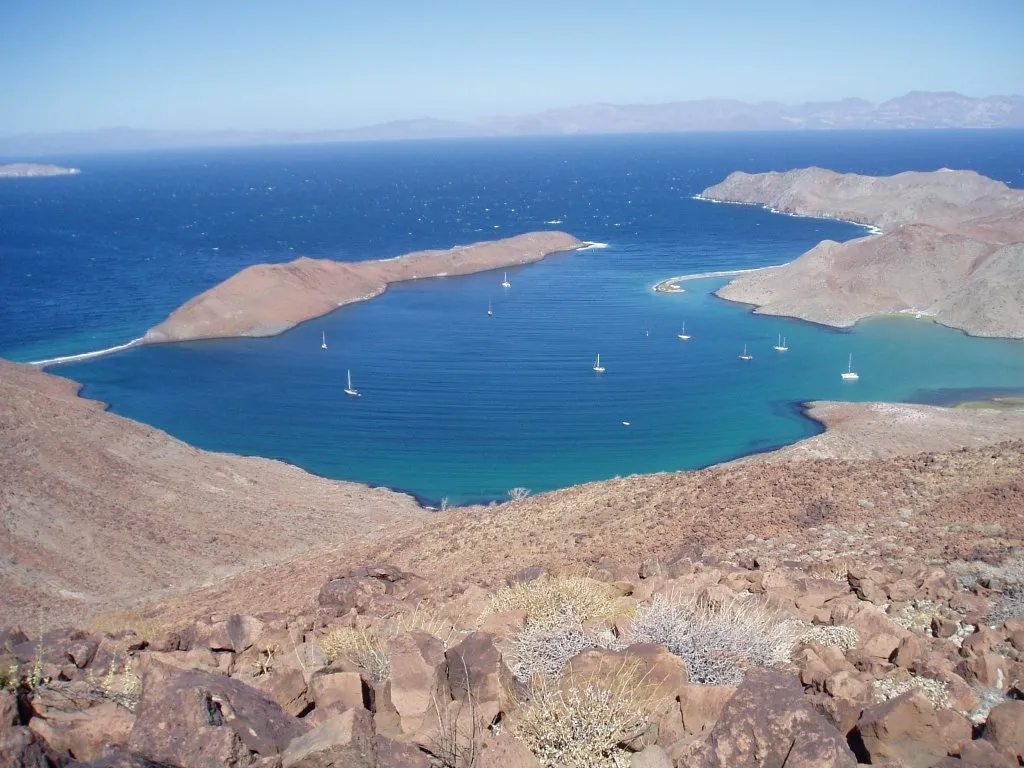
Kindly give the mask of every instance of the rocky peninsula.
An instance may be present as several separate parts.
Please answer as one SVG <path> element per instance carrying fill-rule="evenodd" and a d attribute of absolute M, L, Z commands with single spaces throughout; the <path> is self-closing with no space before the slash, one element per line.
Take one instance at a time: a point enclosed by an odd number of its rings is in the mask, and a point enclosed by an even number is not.
<path fill-rule="evenodd" d="M 971 171 L 907 172 L 888 177 L 842 174 L 816 167 L 779 173 L 733 173 L 721 183 L 704 190 L 700 197 L 711 201 L 757 204 L 781 213 L 847 220 L 879 228 L 879 233 L 840 244 L 827 239 L 786 266 L 744 274 L 716 291 L 724 299 L 755 305 L 757 313 L 795 317 L 837 327 L 847 327 L 868 316 L 896 313 L 918 313 L 973 335 L 1024 338 L 1024 193 Z"/>
<path fill-rule="evenodd" d="M 249 267 L 187 302 L 144 335 L 145 344 L 213 338 L 278 335 L 300 323 L 326 314 L 344 305 L 372 298 L 382 293 L 390 283 L 432 277 L 462 275 L 536 262 L 554 253 L 574 250 L 586 244 L 566 232 L 542 231 L 442 250 L 418 251 L 394 258 L 350 263 L 302 257 L 286 264 L 263 264 Z"/>
<path fill-rule="evenodd" d="M 81 174 L 80 169 L 49 164 L 21 163 L 12 163 L 10 164 L 0 164 L 0 178 L 14 178 L 45 177 Z"/>

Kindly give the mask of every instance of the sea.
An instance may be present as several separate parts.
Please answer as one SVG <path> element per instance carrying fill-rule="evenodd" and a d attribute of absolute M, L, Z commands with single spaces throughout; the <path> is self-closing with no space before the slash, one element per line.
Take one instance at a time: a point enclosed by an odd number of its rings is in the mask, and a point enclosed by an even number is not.
<path fill-rule="evenodd" d="M 107 348 L 136 339 L 185 301 L 249 265 L 310 256 L 357 262 L 547 229 L 565 230 L 593 245 L 522 267 L 496 272 L 395 284 L 377 299 L 345 307 L 273 338 L 220 340 L 142 347 L 48 369 L 83 384 L 83 395 L 204 449 L 281 459 L 320 475 L 408 491 L 430 506 L 502 501 L 513 487 L 536 492 L 629 474 L 692 469 L 786 445 L 820 432 L 801 404 L 815 400 L 939 402 L 1024 390 L 1024 341 L 973 338 L 912 315 L 868 320 L 847 331 L 759 315 L 711 294 L 727 277 L 686 282 L 684 294 L 656 293 L 651 286 L 672 276 L 784 264 L 824 239 L 841 241 L 866 235 L 866 228 L 849 223 L 776 214 L 758 207 L 714 204 L 694 197 L 735 170 L 754 172 L 816 166 L 871 175 L 948 167 L 969 169 L 1024 188 L 1024 132 L 939 130 L 549 137 L 189 150 L 46 158 L 83 169 L 77 176 L 1 181 L 0 194 L 0 357 L 31 362 Z M 362 398 L 343 395 L 348 370 Z M 842 381 L 851 354 L 859 381 Z M 599 353 L 605 373 L 591 370 Z M 773 350 L 781 334 L 789 350 Z M 753 360 L 738 360 L 745 344 Z"/>

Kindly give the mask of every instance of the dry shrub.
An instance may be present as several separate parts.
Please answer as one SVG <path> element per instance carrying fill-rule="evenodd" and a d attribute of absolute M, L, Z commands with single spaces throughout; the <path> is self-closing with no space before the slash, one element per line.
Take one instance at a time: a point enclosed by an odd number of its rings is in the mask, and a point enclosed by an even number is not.
<path fill-rule="evenodd" d="M 630 629 L 628 638 L 631 643 L 660 643 L 683 660 L 693 682 L 712 685 L 739 685 L 750 667 L 775 667 L 788 661 L 794 638 L 793 626 L 754 600 L 737 599 L 719 606 L 691 597 L 656 595 L 651 604 L 640 610 Z"/>
<path fill-rule="evenodd" d="M 565 607 L 558 614 L 531 621 L 511 639 L 509 654 L 510 668 L 517 680 L 527 682 L 539 675 L 551 680 L 558 679 L 571 658 L 583 651 L 591 648 L 618 649 L 624 646 L 610 629 L 596 630 L 586 629 L 570 607 Z"/>
<path fill-rule="evenodd" d="M 533 681 L 530 699 L 517 713 L 513 727 L 513 735 L 527 746 L 545 768 L 623 768 L 630 765 L 631 754 L 622 745 L 643 733 L 647 729 L 655 702 L 656 687 L 638 678 L 636 664 L 623 663 L 596 672 L 585 678 L 564 680 L 560 683 L 541 676 Z"/>
<path fill-rule="evenodd" d="M 1005 621 L 1024 617 L 1024 553 L 1018 550 L 999 565 L 994 565 L 981 561 L 951 563 L 950 569 L 957 577 L 962 586 L 968 587 L 980 580 L 998 592 L 990 602 L 990 609 L 985 621 L 991 626 L 996 626 Z"/>
<path fill-rule="evenodd" d="M 331 662 L 343 657 L 360 666 L 374 682 L 382 682 L 391 676 L 390 657 L 387 650 L 388 641 L 400 634 L 416 631 L 421 631 L 441 639 L 446 649 L 452 646 L 459 633 L 450 621 L 431 611 L 418 607 L 414 610 L 383 619 L 368 628 L 334 627 L 316 641 Z"/>
<path fill-rule="evenodd" d="M 500 589 L 492 598 L 489 607 L 489 612 L 524 611 L 530 621 L 538 622 L 547 621 L 564 614 L 568 609 L 581 623 L 593 618 L 607 618 L 621 612 L 618 602 L 618 592 L 608 584 L 580 575 L 570 575 L 554 576 L 544 575 L 532 581 L 517 583 Z"/>

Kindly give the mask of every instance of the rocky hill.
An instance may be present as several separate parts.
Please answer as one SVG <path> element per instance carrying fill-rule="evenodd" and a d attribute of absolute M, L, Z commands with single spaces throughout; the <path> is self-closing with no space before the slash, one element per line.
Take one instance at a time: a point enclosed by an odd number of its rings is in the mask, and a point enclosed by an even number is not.
<path fill-rule="evenodd" d="M 104 411 L 102 404 L 77 396 L 78 384 L 25 366 L 0 360 L 0 622 L 33 628 L 82 619 L 96 612 L 129 607 L 141 599 L 191 589 L 311 551 L 331 550 L 394 521 L 413 522 L 426 515 L 410 497 L 382 489 L 322 479 L 282 462 L 199 451 L 161 431 Z"/>
<path fill-rule="evenodd" d="M 502 240 L 485 242 L 443 250 L 420 251 L 389 259 L 349 263 L 303 257 L 286 264 L 263 264 L 249 267 L 187 302 L 166 320 L 147 332 L 143 341 L 152 343 L 239 336 L 269 336 L 279 334 L 304 321 L 326 314 L 343 305 L 369 299 L 382 293 L 389 283 L 423 278 L 467 274 L 534 262 L 554 253 L 574 250 L 584 243 L 563 231 L 529 233 Z"/>
<path fill-rule="evenodd" d="M 868 404 L 813 403 L 809 412 L 829 427 L 825 434 L 781 452 L 705 470 L 630 477 L 565 489 L 492 507 L 457 509 L 425 518 L 401 495 L 318 479 L 276 462 L 203 453 L 78 398 L 74 384 L 24 366 L 1 364 L 0 374 L 0 475 L 3 479 L 4 547 L 0 617 L 23 626 L 0 629 L 0 766 L 128 767 L 577 768 L 716 766 L 1011 766 L 1024 754 L 1024 440 L 1024 413 Z M 73 628 L 40 632 L 24 595 L 53 615 L 85 597 L 100 612 Z M 153 602 L 162 587 L 175 583 L 187 591 Z M 151 602 L 125 611 L 134 590 Z"/>
<path fill-rule="evenodd" d="M 755 305 L 758 313 L 796 317 L 843 328 L 871 315 L 905 312 L 923 313 L 944 324 L 980 336 L 1024 337 L 1024 193 L 970 171 L 941 170 L 929 173 L 904 173 L 889 177 L 868 177 L 811 168 L 781 173 L 754 174 L 736 173 L 701 194 L 710 200 L 759 204 L 783 213 L 844 219 L 880 227 L 882 233 L 844 243 L 824 241 L 786 266 L 749 273 L 735 279 L 717 292 L 722 298 Z"/>

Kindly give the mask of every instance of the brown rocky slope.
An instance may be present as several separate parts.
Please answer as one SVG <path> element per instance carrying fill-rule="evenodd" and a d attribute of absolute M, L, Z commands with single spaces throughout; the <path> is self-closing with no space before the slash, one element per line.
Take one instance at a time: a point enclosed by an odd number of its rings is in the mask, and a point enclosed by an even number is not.
<path fill-rule="evenodd" d="M 40 566 L 30 546 L 57 541 L 88 578 L 90 568 L 110 580 L 119 564 L 170 579 L 160 567 L 176 563 L 191 577 L 211 565 L 197 533 L 229 534 L 227 549 L 251 567 L 241 546 L 267 536 L 293 543 L 311 529 L 323 539 L 286 563 L 248 569 L 234 578 L 82 630 L 0 630 L 0 766 L 144 766 L 288 768 L 340 765 L 361 768 L 556 768 L 796 766 L 848 768 L 867 763 L 916 768 L 1015 765 L 1024 752 L 1024 440 L 980 445 L 1024 432 L 1024 414 L 876 404 L 814 403 L 810 411 L 832 430 L 789 458 L 772 454 L 701 471 L 636 476 L 566 489 L 494 507 L 457 509 L 418 522 L 398 494 L 354 495 L 350 485 L 319 480 L 276 463 L 202 453 L 76 397 L 74 384 L 22 366 L 0 366 L 1 475 L 15 492 L 3 504 L 28 563 Z M 373 506 L 400 521 L 359 539 L 348 534 Z M 866 458 L 828 458 L 864 448 L 886 432 L 898 434 Z M 101 501 L 118 514 L 107 521 Z"/>
<path fill-rule="evenodd" d="M 372 298 L 383 292 L 390 283 L 423 278 L 468 274 L 534 262 L 554 253 L 572 251 L 584 243 L 564 232 L 548 231 L 528 233 L 505 239 L 440 250 L 420 251 L 389 259 L 349 263 L 303 257 L 289 263 L 251 266 L 185 303 L 164 321 L 147 332 L 143 341 L 153 343 L 240 336 L 270 336 L 279 334 L 304 321 L 327 314 L 340 306 Z"/>
<path fill-rule="evenodd" d="M 322 548 L 336 548 L 391 521 L 415 521 L 425 514 L 410 497 L 390 491 L 318 478 L 283 462 L 200 451 L 158 430 L 104 411 L 101 403 L 78 397 L 78 384 L 26 366 L 0 361 L 0 624 L 18 623 L 31 628 L 79 619 L 96 611 L 127 607 L 145 596 L 200 586 L 232 574 Z"/>
<path fill-rule="evenodd" d="M 701 194 L 705 199 L 758 204 L 786 213 L 845 219 L 880 227 L 884 232 L 844 243 L 825 241 L 787 265 L 740 276 L 716 292 L 722 298 L 755 305 L 758 313 L 791 316 L 835 326 L 849 326 L 870 315 L 912 311 L 931 315 L 939 322 L 978 336 L 1024 337 L 1024 193 L 970 171 L 911 172 L 888 177 L 869 177 L 811 168 L 780 173 L 752 174 L 736 173 Z"/>

